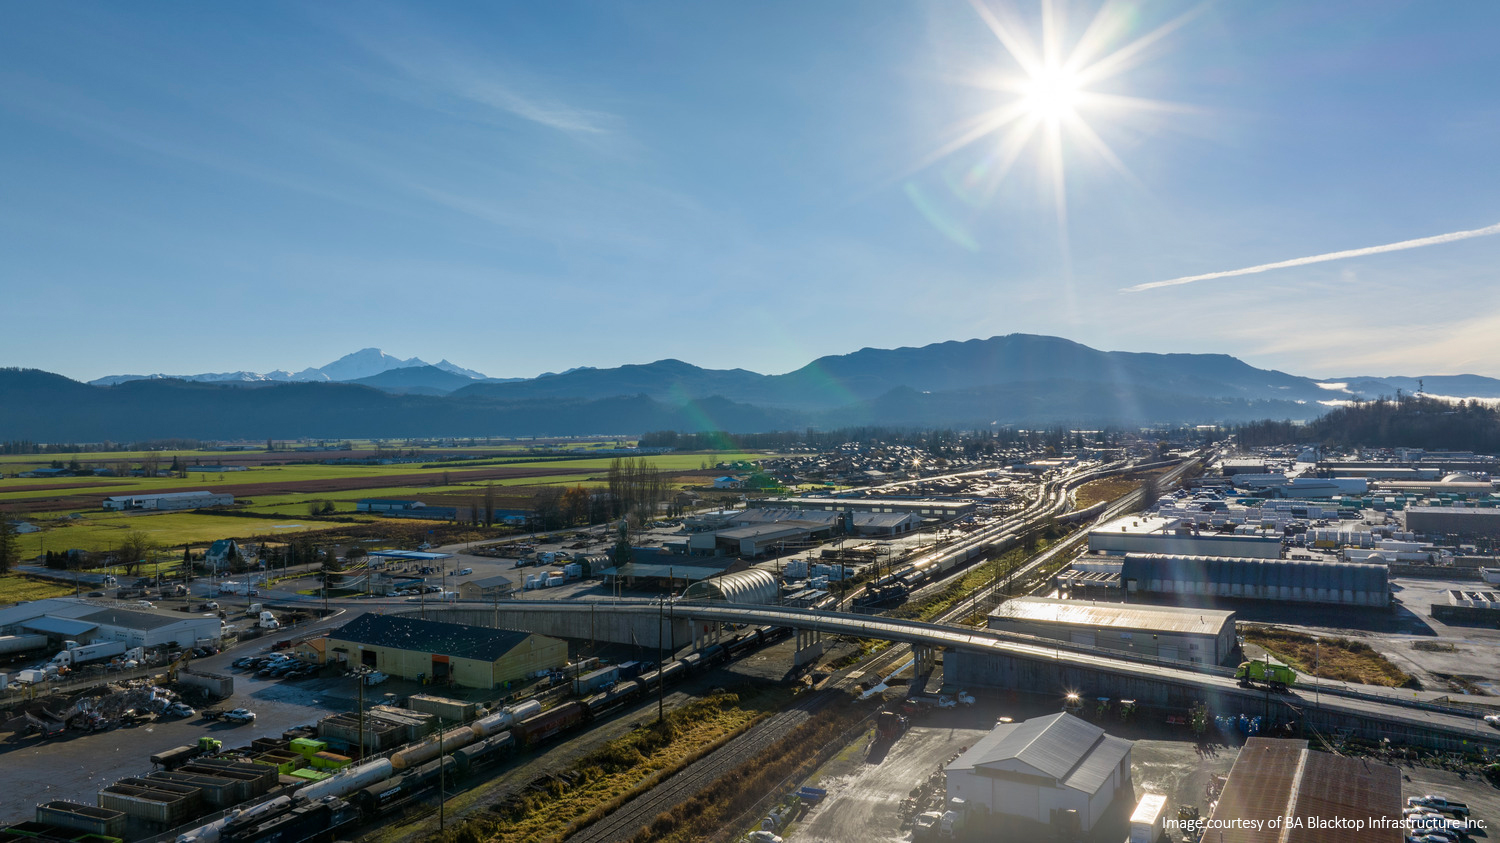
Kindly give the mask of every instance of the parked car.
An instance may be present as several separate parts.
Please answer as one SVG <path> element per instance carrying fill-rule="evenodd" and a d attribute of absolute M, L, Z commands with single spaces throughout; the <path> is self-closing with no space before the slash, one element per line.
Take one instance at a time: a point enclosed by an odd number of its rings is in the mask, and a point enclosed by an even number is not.
<path fill-rule="evenodd" d="M 237 708 L 225 713 L 222 718 L 229 722 L 241 724 L 250 723 L 256 719 L 256 715 L 253 711 L 243 708 Z"/>
<path fill-rule="evenodd" d="M 1469 807 L 1464 803 L 1450 800 L 1440 795 L 1428 794 L 1423 796 L 1411 797 L 1407 798 L 1407 807 L 1414 807 L 1419 806 L 1431 808 L 1436 811 L 1462 817 L 1466 817 L 1470 814 Z"/>

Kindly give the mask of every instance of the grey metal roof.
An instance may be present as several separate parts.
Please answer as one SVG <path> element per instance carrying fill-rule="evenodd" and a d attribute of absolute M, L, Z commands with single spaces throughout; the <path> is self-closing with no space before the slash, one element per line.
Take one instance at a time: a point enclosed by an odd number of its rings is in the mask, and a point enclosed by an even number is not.
<path fill-rule="evenodd" d="M 1132 742 L 1105 734 L 1101 728 L 1064 712 L 997 727 L 948 766 L 950 770 L 972 770 L 983 775 L 983 769 L 1009 761 L 1017 761 L 1056 781 L 1061 785 L 1088 793 L 1095 793 L 1130 751 Z"/>
<path fill-rule="evenodd" d="M 480 579 L 469 581 L 463 584 L 475 586 L 481 588 L 507 587 L 513 584 L 512 580 L 502 575 L 497 575 Z"/>
<path fill-rule="evenodd" d="M 76 636 L 90 632 L 98 628 L 97 624 L 71 619 L 44 616 L 20 624 L 21 628 L 35 632 L 47 633 L 65 636 Z"/>
<path fill-rule="evenodd" d="M 532 633 L 423 620 L 403 616 L 366 614 L 331 632 L 330 641 L 398 648 L 402 650 L 493 662 L 526 640 Z"/>
<path fill-rule="evenodd" d="M 816 529 L 822 529 L 823 525 L 808 522 L 782 521 L 773 523 L 751 525 L 723 530 L 717 533 L 718 538 L 733 541 L 741 541 L 746 539 L 759 540 L 771 540 L 804 536 Z"/>
<path fill-rule="evenodd" d="M 95 623 L 102 626 L 109 625 L 144 631 L 153 630 L 191 620 L 201 620 L 199 615 L 177 613 L 171 614 L 125 609 L 109 608 L 81 616 L 79 620 Z"/>
<path fill-rule="evenodd" d="M 1144 581 L 1165 580 L 1238 584 L 1249 586 L 1319 588 L 1356 591 L 1383 591 L 1387 589 L 1389 571 L 1385 565 L 1358 563 L 1149 554 L 1127 554 L 1122 564 L 1122 579 Z"/>
<path fill-rule="evenodd" d="M 1226 625 L 1233 625 L 1234 611 L 1186 608 L 1035 597 L 1018 597 L 1007 601 L 991 613 L 990 617 L 1002 621 L 1029 621 L 1124 629 L 1207 635 L 1218 635 Z"/>

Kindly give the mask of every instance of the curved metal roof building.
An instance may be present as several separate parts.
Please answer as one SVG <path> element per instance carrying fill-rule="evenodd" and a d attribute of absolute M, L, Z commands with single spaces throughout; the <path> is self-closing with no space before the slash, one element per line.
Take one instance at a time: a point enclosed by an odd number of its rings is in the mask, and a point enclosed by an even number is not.
<path fill-rule="evenodd" d="M 684 592 L 683 599 L 692 600 L 706 600 L 746 605 L 768 605 L 776 603 L 778 588 L 775 578 L 767 572 L 759 569 L 750 569 L 692 583 Z"/>

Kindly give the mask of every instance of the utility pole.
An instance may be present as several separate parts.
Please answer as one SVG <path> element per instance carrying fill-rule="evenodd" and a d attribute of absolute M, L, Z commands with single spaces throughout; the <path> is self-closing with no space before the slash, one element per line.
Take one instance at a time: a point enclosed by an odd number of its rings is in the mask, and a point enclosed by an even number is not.
<path fill-rule="evenodd" d="M 659 602 L 658 652 L 657 682 L 658 686 L 658 722 L 664 722 L 664 683 L 661 672 L 664 667 L 663 654 L 663 643 L 662 623 L 664 615 L 664 604 Z"/>
<path fill-rule="evenodd" d="M 359 737 L 358 741 L 359 745 L 358 757 L 360 761 L 364 760 L 366 749 L 365 714 L 364 694 L 365 680 L 364 674 L 356 672 L 356 680 L 358 687 L 358 698 L 359 716 L 358 729 Z M 363 645 L 359 646 L 360 667 L 363 668 Z"/>
<path fill-rule="evenodd" d="M 445 771 L 444 767 L 445 753 L 444 745 L 445 729 L 442 718 L 439 718 L 439 744 L 440 752 L 438 760 L 439 766 L 439 805 L 440 833 L 445 829 Z"/>

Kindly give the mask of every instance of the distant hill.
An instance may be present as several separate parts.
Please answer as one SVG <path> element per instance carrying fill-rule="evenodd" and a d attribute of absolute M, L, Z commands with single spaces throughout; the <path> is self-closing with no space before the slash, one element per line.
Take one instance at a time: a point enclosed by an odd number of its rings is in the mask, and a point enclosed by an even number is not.
<path fill-rule="evenodd" d="M 348 382 L 368 386 L 388 392 L 402 394 L 446 395 L 454 391 L 474 384 L 475 380 L 469 376 L 458 374 L 433 366 L 412 366 L 392 369 Z"/>
<path fill-rule="evenodd" d="M 592 369 L 503 384 L 476 384 L 459 391 L 459 395 L 513 400 L 540 397 L 583 397 L 604 394 L 643 394 L 663 400 L 720 395 L 743 402 L 806 410 L 828 410 L 855 402 L 875 399 L 899 387 L 934 392 L 1065 381 L 1098 383 L 1121 389 L 1249 401 L 1320 401 L 1331 396 L 1311 379 L 1255 368 L 1227 355 L 1153 354 L 1099 351 L 1069 340 L 1042 336 L 1014 334 L 990 339 L 939 343 L 919 348 L 863 349 L 854 353 L 820 358 L 789 374 L 767 376 L 741 369 L 709 370 L 673 359 L 607 369 Z"/>
<path fill-rule="evenodd" d="M 1476 376 L 1353 378 L 1332 383 L 1256 367 L 1226 355 L 1105 352 L 1062 338 L 1015 334 L 914 348 L 874 349 L 824 357 L 786 374 L 766 375 L 742 369 L 707 369 L 674 359 L 608 368 L 583 367 L 529 379 L 473 379 L 471 370 L 395 358 L 370 348 L 286 380 L 197 381 L 157 377 L 91 386 L 35 370 L 0 370 L 0 437 L 52 442 L 171 438 L 249 438 L 622 434 L 659 430 L 746 432 L 871 424 L 914 427 L 1060 424 L 1129 425 L 1316 418 L 1338 400 L 1417 391 L 1419 384 L 1434 395 L 1500 395 L 1500 381 Z"/>
<path fill-rule="evenodd" d="M 1385 397 L 1394 398 L 1399 393 L 1410 395 L 1421 393 L 1439 396 L 1469 398 L 1500 398 L 1500 380 L 1483 376 L 1471 375 L 1454 375 L 1452 376 L 1382 377 L 1367 376 L 1332 379 L 1326 383 L 1342 383 L 1349 396 L 1370 400 Z"/>

